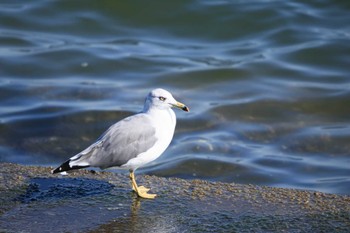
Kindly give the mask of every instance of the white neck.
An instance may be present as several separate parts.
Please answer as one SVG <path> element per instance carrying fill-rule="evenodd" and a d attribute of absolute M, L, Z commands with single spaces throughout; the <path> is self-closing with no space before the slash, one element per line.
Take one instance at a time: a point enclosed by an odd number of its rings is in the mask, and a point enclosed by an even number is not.
<path fill-rule="evenodd" d="M 152 116 L 153 119 L 158 122 L 163 122 L 170 125 L 175 129 L 176 123 L 176 116 L 174 112 L 171 108 L 161 109 L 160 109 L 156 107 L 150 107 L 145 111 L 144 112 Z"/>

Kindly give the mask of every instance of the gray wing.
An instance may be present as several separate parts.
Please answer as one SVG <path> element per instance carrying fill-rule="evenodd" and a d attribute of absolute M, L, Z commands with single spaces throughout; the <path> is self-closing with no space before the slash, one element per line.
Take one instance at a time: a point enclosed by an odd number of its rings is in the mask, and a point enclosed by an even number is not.
<path fill-rule="evenodd" d="M 127 163 L 131 159 L 148 150 L 156 143 L 157 139 L 155 136 L 156 130 L 150 123 L 150 121 L 147 115 L 140 113 L 141 114 L 134 115 L 124 119 L 113 125 L 101 136 L 99 140 L 81 153 L 82 155 L 80 159 L 84 160 L 91 166 L 105 168 L 116 166 L 120 166 Z"/>

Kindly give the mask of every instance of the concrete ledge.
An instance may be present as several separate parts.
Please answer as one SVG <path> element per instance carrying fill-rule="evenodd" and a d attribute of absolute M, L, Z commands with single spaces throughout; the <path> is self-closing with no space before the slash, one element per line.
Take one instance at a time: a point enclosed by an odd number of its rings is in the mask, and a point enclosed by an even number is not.
<path fill-rule="evenodd" d="M 86 170 L 80 170 L 65 176 L 50 174 L 50 168 L 0 163 L 0 232 L 180 232 L 332 232 L 349 232 L 350 226 L 350 197 L 318 192 L 223 183 L 198 180 L 185 180 L 174 178 L 163 178 L 152 176 L 135 175 L 138 183 L 150 187 L 152 193 L 157 193 L 158 197 L 154 200 L 139 199 L 130 189 L 129 179 L 126 174 L 116 174 L 109 172 L 94 172 Z"/>

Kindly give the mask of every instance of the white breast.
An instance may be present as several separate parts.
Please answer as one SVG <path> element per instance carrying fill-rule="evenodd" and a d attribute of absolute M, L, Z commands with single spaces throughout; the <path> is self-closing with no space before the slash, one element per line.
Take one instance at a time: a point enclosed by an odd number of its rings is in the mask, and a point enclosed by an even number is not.
<path fill-rule="evenodd" d="M 126 168 L 134 170 L 156 159 L 164 152 L 171 142 L 173 137 L 176 124 L 176 118 L 175 114 L 173 110 L 169 108 L 170 109 L 156 109 L 153 111 L 146 112 L 150 115 L 151 123 L 156 129 L 156 135 L 157 141 L 154 146 L 147 151 L 139 155 L 135 158 L 130 160 L 126 164 L 121 167 Z"/>

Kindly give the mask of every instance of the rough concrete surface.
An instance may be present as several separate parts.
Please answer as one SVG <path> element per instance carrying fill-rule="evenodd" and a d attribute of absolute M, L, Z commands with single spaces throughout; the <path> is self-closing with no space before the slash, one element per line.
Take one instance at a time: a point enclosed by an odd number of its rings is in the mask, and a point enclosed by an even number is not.
<path fill-rule="evenodd" d="M 151 193 L 157 193 L 158 197 L 153 200 L 140 199 L 132 192 L 127 174 L 117 174 L 105 171 L 99 172 L 84 170 L 75 171 L 67 176 L 57 175 L 52 175 L 49 167 L 24 166 L 16 164 L 0 163 L 0 232 L 350 232 L 350 196 L 345 196 L 309 191 L 214 182 L 199 180 L 186 180 L 174 178 L 164 178 L 152 176 L 135 175 L 139 184 L 151 188 Z"/>

